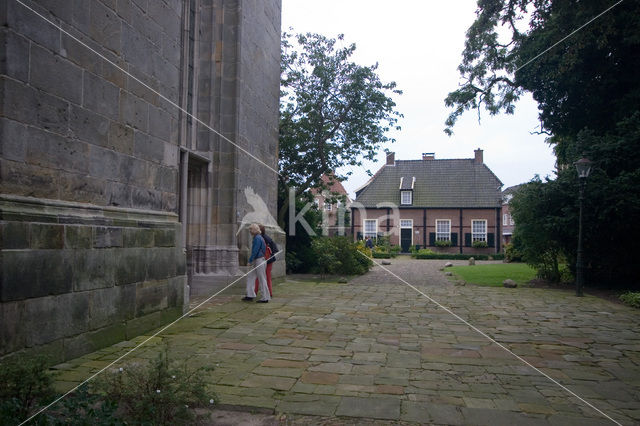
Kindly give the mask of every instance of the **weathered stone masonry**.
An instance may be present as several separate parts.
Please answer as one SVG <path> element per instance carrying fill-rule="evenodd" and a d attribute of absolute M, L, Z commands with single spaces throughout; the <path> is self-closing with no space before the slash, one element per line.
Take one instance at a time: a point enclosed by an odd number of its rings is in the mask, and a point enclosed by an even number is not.
<path fill-rule="evenodd" d="M 158 95 L 163 95 L 276 168 L 279 56 L 280 0 L 137 0 L 29 1 L 25 3 L 149 86 L 151 90 L 13 0 L 0 2 L 0 223 L 1 229 L 0 356 L 24 349 L 47 350 L 57 360 L 67 359 L 147 331 L 179 316 L 188 302 L 188 278 L 195 275 L 233 275 L 238 272 L 246 238 L 237 239 L 238 222 L 247 208 L 241 191 L 248 185 L 262 195 L 270 210 L 275 211 L 276 176 L 250 167 L 248 177 L 242 174 L 250 165 L 240 152 Z"/>

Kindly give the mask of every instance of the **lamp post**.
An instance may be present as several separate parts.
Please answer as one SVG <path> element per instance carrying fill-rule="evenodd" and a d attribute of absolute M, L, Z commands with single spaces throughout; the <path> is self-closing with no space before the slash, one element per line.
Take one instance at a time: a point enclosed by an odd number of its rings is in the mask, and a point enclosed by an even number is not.
<path fill-rule="evenodd" d="M 584 272 L 582 240 L 583 205 L 584 197 L 584 189 L 586 184 L 586 180 L 590 173 L 592 161 L 584 157 L 574 163 L 578 174 L 579 182 L 579 223 L 578 244 L 576 266 L 576 296 L 583 296 L 582 290 L 584 282 Z"/>

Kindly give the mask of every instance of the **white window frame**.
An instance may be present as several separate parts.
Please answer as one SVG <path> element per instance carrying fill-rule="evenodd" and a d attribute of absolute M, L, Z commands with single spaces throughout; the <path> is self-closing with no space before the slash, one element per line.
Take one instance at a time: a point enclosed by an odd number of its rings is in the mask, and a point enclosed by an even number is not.
<path fill-rule="evenodd" d="M 435 221 L 436 237 L 435 241 L 451 241 L 451 220 L 449 219 L 436 219 Z M 448 224 L 448 232 L 445 239 L 445 232 L 439 232 L 438 229 L 438 223 L 441 222 L 447 222 Z"/>
<path fill-rule="evenodd" d="M 412 205 L 412 191 L 406 190 L 402 190 L 401 193 L 401 205 Z M 405 195 L 408 195 L 408 202 L 405 202 Z"/>
<path fill-rule="evenodd" d="M 363 219 L 363 238 L 369 237 L 376 238 L 377 238 L 378 232 L 378 220 L 376 219 Z M 374 222 L 375 224 L 375 232 L 373 232 L 367 231 L 367 222 Z"/>
<path fill-rule="evenodd" d="M 471 223 L 472 243 L 476 241 L 482 241 L 487 242 L 487 220 L 485 219 L 473 219 L 472 218 Z M 483 233 L 475 231 L 474 226 L 475 223 L 483 223 L 484 225 L 484 231 Z"/>
<path fill-rule="evenodd" d="M 503 215 L 503 220 L 502 222 L 503 226 L 507 226 L 508 224 L 508 216 L 510 216 L 506 213 L 504 214 Z"/>

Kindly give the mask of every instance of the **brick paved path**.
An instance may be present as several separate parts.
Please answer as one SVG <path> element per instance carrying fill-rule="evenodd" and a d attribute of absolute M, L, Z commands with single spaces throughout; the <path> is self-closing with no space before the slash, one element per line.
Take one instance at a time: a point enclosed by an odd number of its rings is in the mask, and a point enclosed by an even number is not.
<path fill-rule="evenodd" d="M 189 356 L 195 363 L 218 366 L 209 379 L 223 405 L 257 407 L 291 415 L 315 415 L 339 418 L 346 423 L 376 419 L 382 424 L 406 422 L 459 425 L 606 425 L 615 423 L 605 417 L 377 266 L 368 274 L 345 285 L 286 281 L 274 288 L 275 297 L 269 305 L 240 302 L 241 282 L 229 291 L 234 294 L 217 297 L 200 312 L 178 323 L 161 337 L 175 350 Z M 398 258 L 388 268 L 537 367 L 623 425 L 640 424 L 640 312 L 593 297 L 576 298 L 571 292 L 523 288 L 511 289 L 453 285 L 438 271 L 446 261 L 429 261 Z M 60 366 L 59 388 L 67 387 L 108 362 L 132 342 L 126 342 Z M 154 345 L 133 354 L 137 357 L 153 357 Z"/>

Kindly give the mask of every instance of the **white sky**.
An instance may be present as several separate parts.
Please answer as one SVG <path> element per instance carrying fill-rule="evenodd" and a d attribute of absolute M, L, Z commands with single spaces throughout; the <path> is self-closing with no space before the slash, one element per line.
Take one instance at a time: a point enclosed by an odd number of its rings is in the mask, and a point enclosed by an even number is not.
<path fill-rule="evenodd" d="M 545 144 L 545 136 L 530 133 L 539 129 L 537 105 L 528 94 L 517 103 L 514 115 L 489 116 L 487 111 L 482 111 L 480 124 L 476 111 L 468 111 L 458 121 L 450 138 L 443 131 L 445 121 L 450 111 L 443 103 L 448 93 L 456 89 L 460 81 L 458 69 L 464 44 L 466 31 L 475 19 L 476 0 L 452 0 L 443 2 L 428 0 L 399 0 L 392 2 L 385 0 L 282 0 L 282 29 L 287 32 L 291 26 L 295 32 L 313 32 L 334 38 L 342 32 L 345 36 L 345 43 L 355 43 L 357 48 L 352 59 L 363 66 L 379 63 L 378 72 L 384 82 L 395 81 L 404 94 L 395 98 L 398 111 L 405 116 L 399 121 L 402 131 L 390 133 L 397 140 L 380 148 L 376 163 L 368 163 L 360 169 L 352 169 L 353 173 L 343 184 L 350 195 L 369 179 L 365 171 L 368 167 L 373 173 L 385 163 L 384 147 L 394 151 L 399 160 L 420 159 L 423 152 L 435 152 L 436 159 L 453 158 L 472 158 L 476 148 L 484 149 L 484 161 L 503 183 L 503 188 L 529 181 L 537 174 L 542 177 L 553 174 L 555 158 L 549 145 Z"/>

